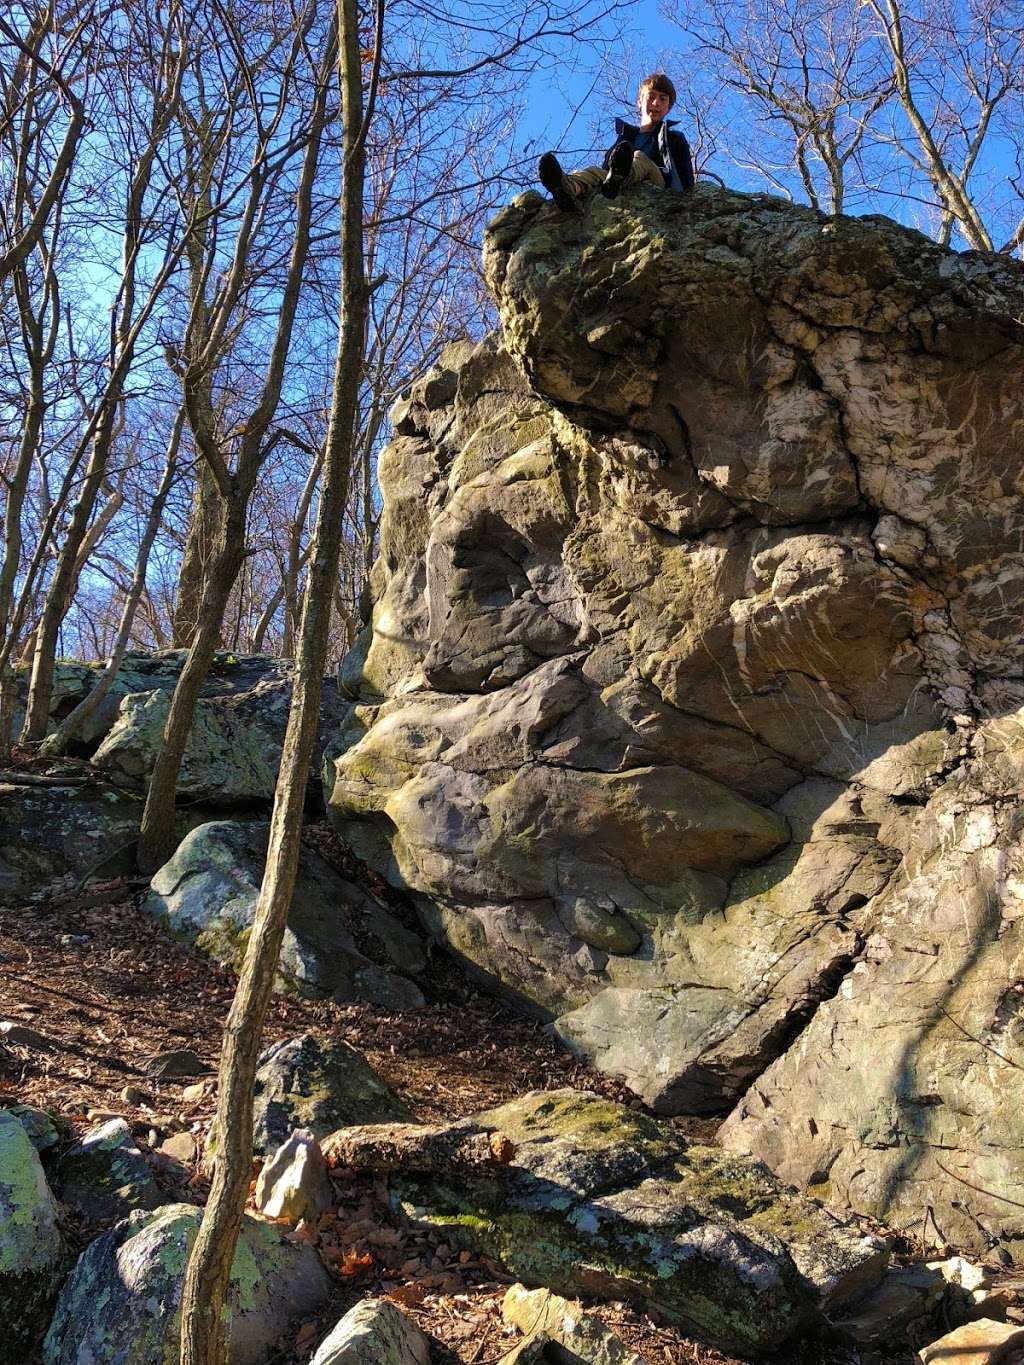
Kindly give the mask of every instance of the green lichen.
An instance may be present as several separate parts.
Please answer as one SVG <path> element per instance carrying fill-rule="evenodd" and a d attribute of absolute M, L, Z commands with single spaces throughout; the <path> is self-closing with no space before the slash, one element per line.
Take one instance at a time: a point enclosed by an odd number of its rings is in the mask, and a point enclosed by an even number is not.
<path fill-rule="evenodd" d="M 456 1190 L 449 1186 L 406 1179 L 400 1185 L 399 1196 L 406 1212 L 440 1230 L 454 1243 L 498 1259 L 518 1278 L 570 1295 L 601 1291 L 653 1307 L 667 1318 L 733 1347 L 757 1349 L 785 1338 L 807 1316 L 809 1306 L 792 1273 L 781 1275 L 774 1293 L 766 1294 L 762 1286 L 751 1290 L 728 1264 L 694 1252 L 690 1245 L 673 1248 L 671 1236 L 627 1229 L 613 1219 L 600 1219 L 600 1230 L 583 1235 L 570 1214 L 486 1207 L 487 1188 L 470 1181 Z"/>
<path fill-rule="evenodd" d="M 21 1123 L 7 1112 L 0 1113 L 0 1252 L 0 1275 L 13 1275 L 44 1268 L 52 1264 L 59 1241 L 56 1229 L 56 1211 L 37 1153 Z"/>

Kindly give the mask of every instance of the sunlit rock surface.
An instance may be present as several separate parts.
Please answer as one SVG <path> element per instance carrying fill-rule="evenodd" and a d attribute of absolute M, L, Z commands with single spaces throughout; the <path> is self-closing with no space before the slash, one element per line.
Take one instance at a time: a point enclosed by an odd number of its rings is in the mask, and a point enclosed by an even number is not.
<path fill-rule="evenodd" d="M 832 1199 L 977 1247 L 1002 1238 L 1013 1256 L 1023 1250 L 1024 877 L 1018 864 L 1024 689 L 1024 267 L 1006 258 L 955 254 L 885 220 L 828 219 L 785 203 L 702 187 L 686 198 L 639 189 L 570 217 L 529 193 L 500 213 L 488 232 L 484 264 L 501 313 L 502 334 L 449 348 L 398 408 L 380 474 L 385 503 L 370 625 L 342 671 L 354 704 L 326 767 L 332 816 L 360 854 L 416 896 L 426 923 L 491 983 L 551 1018 L 572 1049 L 625 1080 L 662 1112 L 734 1110 L 728 1140 Z"/>

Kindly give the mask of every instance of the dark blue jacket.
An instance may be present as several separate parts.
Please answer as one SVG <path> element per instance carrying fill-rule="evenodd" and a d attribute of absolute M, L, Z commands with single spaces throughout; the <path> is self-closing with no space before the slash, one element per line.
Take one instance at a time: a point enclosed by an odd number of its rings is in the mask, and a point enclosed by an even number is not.
<path fill-rule="evenodd" d="M 674 130 L 674 120 L 663 119 L 657 128 L 659 156 L 655 163 L 660 165 L 667 187 L 683 191 L 692 189 L 694 182 L 691 154 L 686 138 L 679 132 Z M 616 119 L 617 142 L 624 140 L 635 146 L 636 139 L 640 131 L 638 127 L 627 123 L 621 119 Z M 613 148 L 609 148 L 605 156 L 604 164 L 607 169 Z"/>

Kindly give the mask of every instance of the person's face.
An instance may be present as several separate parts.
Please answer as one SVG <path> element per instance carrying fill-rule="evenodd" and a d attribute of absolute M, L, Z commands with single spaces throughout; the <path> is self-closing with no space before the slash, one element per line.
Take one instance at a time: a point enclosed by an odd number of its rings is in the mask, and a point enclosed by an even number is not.
<path fill-rule="evenodd" d="M 637 101 L 641 121 L 640 128 L 647 128 L 661 121 L 667 114 L 671 107 L 671 99 L 667 94 L 646 86 L 641 88 Z"/>

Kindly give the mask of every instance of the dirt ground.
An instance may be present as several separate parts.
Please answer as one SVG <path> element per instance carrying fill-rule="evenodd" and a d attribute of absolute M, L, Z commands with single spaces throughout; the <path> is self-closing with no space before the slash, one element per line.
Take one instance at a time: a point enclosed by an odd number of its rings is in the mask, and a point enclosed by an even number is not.
<path fill-rule="evenodd" d="M 168 1198 L 203 1202 L 207 1185 L 196 1160 L 172 1159 L 159 1149 L 173 1134 L 191 1133 L 199 1152 L 213 1112 L 220 1030 L 234 991 L 234 976 L 172 938 L 138 909 L 143 885 L 121 880 L 49 892 L 38 900 L 0 910 L 0 1018 L 28 1026 L 44 1037 L 47 1046 L 0 1046 L 0 1103 L 26 1102 L 57 1112 L 78 1132 L 111 1114 L 124 1115 Z M 368 1006 L 274 997 L 264 1032 L 265 1045 L 313 1029 L 342 1038 L 358 1050 L 423 1121 L 448 1121 L 533 1089 L 567 1086 L 593 1090 L 643 1109 L 632 1092 L 580 1065 L 543 1027 L 477 991 L 453 962 L 440 954 L 433 960 L 427 1009 L 399 1015 Z M 307 1360 L 342 1308 L 364 1295 L 388 1295 L 412 1315 L 432 1340 L 434 1362 L 493 1365 L 515 1344 L 516 1333 L 501 1320 L 500 1303 L 510 1277 L 494 1263 L 448 1246 L 440 1237 L 410 1227 L 389 1210 L 384 1179 L 334 1172 L 337 1204 L 315 1229 L 301 1227 L 291 1235 L 314 1242 L 338 1279 L 338 1301 L 322 1319 L 300 1324 L 279 1365 Z M 589 1305 L 644 1360 L 654 1365 L 730 1365 L 730 1359 L 623 1303 Z M 152 1079 L 145 1064 L 158 1053 L 189 1048 L 211 1069 L 209 1078 Z M 357 866 L 326 825 L 311 829 L 311 841 L 347 875 L 361 875 L 378 894 L 387 890 Z M 809 1345 L 786 1350 L 786 1365 L 856 1359 Z M 678 1125 L 699 1141 L 713 1140 L 713 1123 L 678 1119 Z M 71 1226 L 68 1235 L 80 1245 L 94 1230 Z"/>

